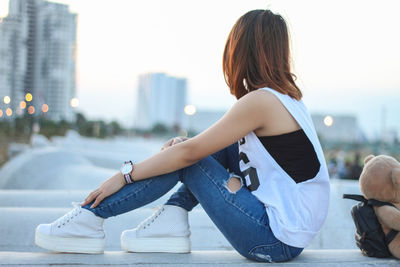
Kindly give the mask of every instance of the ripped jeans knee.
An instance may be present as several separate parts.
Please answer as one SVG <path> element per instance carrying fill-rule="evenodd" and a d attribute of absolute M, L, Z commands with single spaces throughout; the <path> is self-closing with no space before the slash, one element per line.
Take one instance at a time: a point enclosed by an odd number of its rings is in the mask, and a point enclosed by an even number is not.
<path fill-rule="evenodd" d="M 241 177 L 233 173 L 230 173 L 230 176 L 228 180 L 225 185 L 226 189 L 231 193 L 234 194 L 238 191 L 240 190 L 240 189 L 243 185 Z"/>

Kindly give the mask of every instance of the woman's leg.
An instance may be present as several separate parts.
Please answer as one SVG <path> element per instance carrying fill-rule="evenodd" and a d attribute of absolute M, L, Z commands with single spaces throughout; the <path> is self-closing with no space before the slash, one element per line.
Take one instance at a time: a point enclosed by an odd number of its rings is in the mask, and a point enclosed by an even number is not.
<path fill-rule="evenodd" d="M 128 185 L 113 195 L 107 198 L 97 207 L 93 209 L 86 207 L 98 215 L 105 218 L 123 213 L 140 207 L 158 198 L 174 186 L 178 181 L 181 180 L 199 202 L 218 228 L 238 252 L 248 258 L 260 261 L 284 261 L 296 256 L 303 250 L 288 246 L 276 239 L 271 231 L 264 205 L 256 199 L 246 187 L 242 187 L 235 192 L 227 187 L 229 179 L 237 179 L 231 177 L 228 171 L 213 157 L 209 156 L 193 165 L 170 173 L 144 180 Z"/>
<path fill-rule="evenodd" d="M 121 236 L 121 245 L 124 250 L 134 252 L 161 252 L 184 253 L 190 252 L 191 249 L 190 234 L 188 219 L 188 211 L 192 210 L 199 202 L 183 183 L 180 188 L 171 196 L 167 202 L 152 215 L 140 223 L 136 228 L 124 231 Z M 211 155 L 226 169 L 231 168 L 232 160 L 229 160 L 230 155 L 235 155 L 238 159 L 237 143 Z"/>
<path fill-rule="evenodd" d="M 237 174 L 237 175 L 241 176 L 241 172 L 239 166 L 239 160 L 238 145 L 239 144 L 235 143 L 211 155 L 214 159 L 218 161 L 228 172 Z M 190 211 L 198 204 L 197 200 L 191 192 L 186 186 L 187 185 L 182 184 L 178 190 L 169 198 L 165 205 L 171 205 L 178 206 L 185 209 L 185 210 Z"/>
<path fill-rule="evenodd" d="M 148 204 L 161 197 L 176 185 L 180 178 L 181 169 L 173 172 L 166 174 L 139 181 L 126 185 L 117 192 L 104 199 L 96 208 L 90 208 L 92 202 L 82 207 L 91 211 L 99 217 L 106 218 L 128 212 Z"/>
<path fill-rule="evenodd" d="M 227 186 L 230 179 L 237 179 L 231 177 L 224 167 L 217 162 L 213 157 L 208 157 L 195 164 L 186 168 L 182 169 L 182 181 L 200 203 L 206 212 L 218 228 L 224 235 L 231 244 L 239 253 L 248 258 L 259 261 L 283 261 L 288 260 L 300 254 L 302 249 L 289 246 L 276 239 L 269 227 L 269 222 L 264 205 L 243 185 L 238 191 L 233 191 Z"/>

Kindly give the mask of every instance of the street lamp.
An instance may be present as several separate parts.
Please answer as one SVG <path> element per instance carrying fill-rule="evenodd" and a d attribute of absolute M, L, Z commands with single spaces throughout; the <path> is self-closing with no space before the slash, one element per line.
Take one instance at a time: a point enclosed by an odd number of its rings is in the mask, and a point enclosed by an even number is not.
<path fill-rule="evenodd" d="M 333 117 L 328 115 L 328 117 L 327 115 L 324 119 L 324 123 L 327 127 L 331 127 L 332 126 L 334 122 Z"/>
<path fill-rule="evenodd" d="M 186 114 L 190 116 L 194 115 L 196 111 L 196 107 L 194 105 L 188 104 L 190 105 L 186 105 L 184 108 L 185 115 Z"/>
<path fill-rule="evenodd" d="M 20 109 L 25 109 L 26 107 L 26 102 L 24 101 L 20 101 L 19 105 Z"/>
<path fill-rule="evenodd" d="M 31 93 L 27 93 L 25 96 L 25 100 L 28 102 L 32 101 L 33 97 Z"/>
<path fill-rule="evenodd" d="M 79 105 L 79 99 L 77 98 L 72 98 L 70 101 L 70 106 L 74 108 L 78 107 Z"/>
<path fill-rule="evenodd" d="M 34 106 L 29 106 L 28 108 L 28 112 L 30 115 L 34 114 L 35 110 Z"/>
<path fill-rule="evenodd" d="M 49 108 L 50 107 L 46 104 L 43 104 L 42 107 L 42 112 L 44 113 L 48 112 Z"/>
<path fill-rule="evenodd" d="M 6 115 L 10 117 L 11 116 L 13 112 L 11 108 L 7 108 L 6 111 Z"/>
<path fill-rule="evenodd" d="M 9 104 L 11 102 L 11 98 L 8 96 L 4 96 L 3 100 L 5 104 Z"/>
<path fill-rule="evenodd" d="M 188 120 L 189 118 L 188 132 L 190 131 L 192 127 L 191 125 L 192 121 L 191 116 L 193 116 L 196 112 L 196 107 L 193 105 L 189 104 L 184 107 L 184 110 L 185 114 L 189 116 Z"/>

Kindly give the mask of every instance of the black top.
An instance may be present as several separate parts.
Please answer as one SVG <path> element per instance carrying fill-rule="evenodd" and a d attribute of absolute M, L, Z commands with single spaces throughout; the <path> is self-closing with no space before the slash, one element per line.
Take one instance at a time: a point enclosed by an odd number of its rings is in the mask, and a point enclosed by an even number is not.
<path fill-rule="evenodd" d="M 314 178 L 320 169 L 320 163 L 317 157 L 316 153 L 312 144 L 302 129 L 296 131 L 280 135 L 272 136 L 262 136 L 258 137 L 267 151 L 287 174 L 297 183 L 303 182 L 310 179 Z"/>

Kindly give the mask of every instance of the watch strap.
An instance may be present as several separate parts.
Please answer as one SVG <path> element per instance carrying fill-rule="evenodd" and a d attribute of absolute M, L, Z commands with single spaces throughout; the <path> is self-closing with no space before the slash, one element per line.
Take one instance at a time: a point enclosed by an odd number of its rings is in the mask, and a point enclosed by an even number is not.
<path fill-rule="evenodd" d="M 126 184 L 129 184 L 134 183 L 134 179 L 133 181 L 131 174 L 130 176 L 130 173 L 126 173 L 128 174 L 123 174 L 124 176 L 124 178 L 126 182 Z M 132 171 L 133 169 L 133 163 L 130 159 L 129 161 L 125 161 L 124 164 L 131 164 L 132 166 Z"/>
<path fill-rule="evenodd" d="M 124 178 L 127 184 L 130 184 L 134 182 L 130 174 L 126 174 L 125 173 Z"/>

